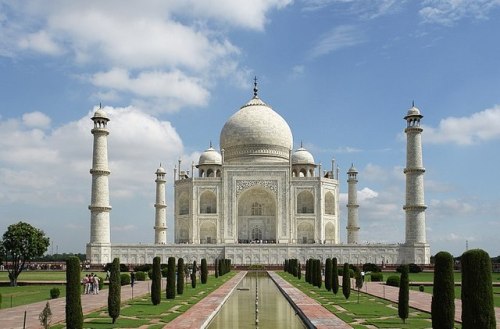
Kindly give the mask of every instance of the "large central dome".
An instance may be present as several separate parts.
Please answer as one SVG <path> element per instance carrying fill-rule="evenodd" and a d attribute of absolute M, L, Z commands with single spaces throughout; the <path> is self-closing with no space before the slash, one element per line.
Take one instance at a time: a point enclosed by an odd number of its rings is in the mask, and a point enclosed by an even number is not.
<path fill-rule="evenodd" d="M 220 139 L 220 145 L 224 152 L 224 162 L 241 162 L 250 160 L 254 162 L 285 162 L 289 161 L 289 153 L 293 146 L 293 138 L 290 128 L 284 119 L 270 107 L 263 102 L 258 96 L 254 96 L 248 103 L 241 107 L 239 111 L 232 115 L 225 124 L 221 132 Z"/>

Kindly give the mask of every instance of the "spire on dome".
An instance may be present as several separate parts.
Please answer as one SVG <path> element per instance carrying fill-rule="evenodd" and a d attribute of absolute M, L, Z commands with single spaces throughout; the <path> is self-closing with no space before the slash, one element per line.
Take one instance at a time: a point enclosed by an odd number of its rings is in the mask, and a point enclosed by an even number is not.
<path fill-rule="evenodd" d="M 258 93 L 257 82 L 257 78 L 255 75 L 254 80 L 254 88 L 253 90 L 254 94 L 254 98 L 258 98 Z"/>
<path fill-rule="evenodd" d="M 210 139 L 209 148 L 212 148 L 212 141 Z"/>

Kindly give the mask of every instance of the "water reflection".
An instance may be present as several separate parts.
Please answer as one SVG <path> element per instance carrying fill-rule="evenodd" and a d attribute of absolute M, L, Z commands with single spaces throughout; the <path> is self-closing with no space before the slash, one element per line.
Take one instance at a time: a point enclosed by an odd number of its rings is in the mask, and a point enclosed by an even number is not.
<path fill-rule="evenodd" d="M 268 328 L 277 329 L 301 329 L 305 327 L 293 309 L 266 273 L 259 274 L 250 272 L 243 279 L 208 327 L 210 329 L 243 328 L 255 328 L 264 329 Z M 256 285 L 258 293 L 258 322 L 256 325 Z"/>

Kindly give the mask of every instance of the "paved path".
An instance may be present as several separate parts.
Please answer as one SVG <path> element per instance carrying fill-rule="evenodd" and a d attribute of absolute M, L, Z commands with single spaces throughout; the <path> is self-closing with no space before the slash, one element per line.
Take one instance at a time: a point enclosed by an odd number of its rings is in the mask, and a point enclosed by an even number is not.
<path fill-rule="evenodd" d="M 34 303 L 0 310 L 0 328 L 17 329 L 23 329 L 24 315 L 26 310 L 26 328 L 34 329 L 43 328 L 38 318 L 45 306 L 47 301 Z M 108 289 L 104 289 L 98 295 L 82 295 L 82 309 L 84 314 L 90 313 L 94 311 L 107 306 Z M 52 324 L 65 321 L 65 297 L 61 298 L 49 300 L 50 307 L 52 312 Z M 140 282 L 136 282 L 133 289 L 134 298 L 149 293 L 150 281 Z M 129 284 L 128 286 L 122 286 L 121 293 L 121 300 L 123 302 L 132 298 L 132 289 Z"/>
<path fill-rule="evenodd" d="M 381 282 L 365 282 L 361 291 L 397 303 L 398 301 L 399 288 L 388 286 Z M 432 293 L 421 292 L 410 289 L 409 302 L 410 307 L 430 313 L 431 309 Z M 460 299 L 455 299 L 455 321 L 461 323 L 462 304 Z M 496 320 L 497 324 L 500 324 L 500 307 L 495 307 Z"/>
<path fill-rule="evenodd" d="M 274 272 L 268 272 L 275 283 L 280 287 L 282 292 L 289 297 L 289 301 L 292 301 L 316 328 L 321 329 L 332 328 L 347 329 L 352 327 L 340 319 L 320 304 L 320 303 L 306 295 L 283 279 Z"/>

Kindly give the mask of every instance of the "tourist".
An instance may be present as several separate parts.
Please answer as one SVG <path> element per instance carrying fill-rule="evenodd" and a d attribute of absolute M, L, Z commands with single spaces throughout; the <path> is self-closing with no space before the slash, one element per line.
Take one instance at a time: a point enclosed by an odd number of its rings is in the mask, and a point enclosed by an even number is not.
<path fill-rule="evenodd" d="M 131 287 L 133 287 L 135 282 L 135 274 L 133 271 L 130 273 L 131 283 Z"/>
<path fill-rule="evenodd" d="M 96 275 L 94 275 L 93 278 L 94 281 L 93 286 L 93 294 L 98 294 L 99 292 L 99 282 L 100 280 L 98 276 Z"/>

